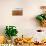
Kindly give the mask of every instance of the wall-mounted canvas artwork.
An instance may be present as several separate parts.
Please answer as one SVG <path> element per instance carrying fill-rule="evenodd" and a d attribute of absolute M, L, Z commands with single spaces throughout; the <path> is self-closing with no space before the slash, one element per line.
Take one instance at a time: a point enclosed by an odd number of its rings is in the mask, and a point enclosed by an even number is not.
<path fill-rule="evenodd" d="M 12 16 L 22 16 L 23 14 L 23 10 L 16 9 L 18 10 L 12 10 Z"/>

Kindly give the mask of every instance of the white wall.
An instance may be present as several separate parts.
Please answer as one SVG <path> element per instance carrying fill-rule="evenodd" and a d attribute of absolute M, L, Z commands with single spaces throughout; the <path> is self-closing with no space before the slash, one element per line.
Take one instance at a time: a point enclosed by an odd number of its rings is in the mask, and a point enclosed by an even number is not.
<path fill-rule="evenodd" d="M 46 5 L 46 0 L 19 0 L 21 1 L 17 0 L 0 0 L 0 31 L 1 35 L 3 32 L 4 35 L 4 29 L 6 25 L 15 25 L 17 28 L 19 32 L 18 34 L 20 37 L 22 33 L 24 36 L 31 36 L 31 34 L 36 33 L 36 29 L 40 29 L 39 28 L 41 29 L 41 26 L 40 28 L 37 22 L 36 23 L 35 17 L 36 15 L 41 13 L 39 7 L 42 5 Z M 23 16 L 12 16 L 12 10 L 18 8 L 18 7 L 23 8 Z M 44 29 L 44 28 L 43 27 L 43 29 Z M 45 28 L 45 30 L 46 30 L 46 29 Z M 1 33 L 1 32 L 2 32 L 2 33 Z"/>

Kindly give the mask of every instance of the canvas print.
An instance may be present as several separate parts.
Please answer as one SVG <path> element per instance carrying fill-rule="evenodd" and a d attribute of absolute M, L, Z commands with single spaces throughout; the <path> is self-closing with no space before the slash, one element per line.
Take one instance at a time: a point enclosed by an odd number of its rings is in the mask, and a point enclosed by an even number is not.
<path fill-rule="evenodd" d="M 23 14 L 23 10 L 12 10 L 12 16 L 22 16 Z"/>

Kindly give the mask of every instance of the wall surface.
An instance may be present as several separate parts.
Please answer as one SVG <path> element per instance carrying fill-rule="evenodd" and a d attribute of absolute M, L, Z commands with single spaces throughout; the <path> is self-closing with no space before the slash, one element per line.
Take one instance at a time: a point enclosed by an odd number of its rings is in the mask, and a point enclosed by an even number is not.
<path fill-rule="evenodd" d="M 24 36 L 28 36 L 28 37 L 34 34 L 36 34 L 36 30 L 38 29 L 42 29 L 46 30 L 45 28 L 40 27 L 36 21 L 35 17 L 36 15 L 41 13 L 41 11 L 39 7 L 43 5 L 46 5 L 46 0 L 0 0 L 0 34 L 4 34 L 4 30 L 6 25 L 15 25 L 17 27 L 19 34 L 18 32 L 18 36 L 21 36 L 23 33 Z M 23 16 L 12 16 L 12 10 L 16 9 L 17 8 L 23 8 Z M 41 36 L 40 35 L 40 37 L 41 37 Z"/>

